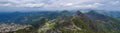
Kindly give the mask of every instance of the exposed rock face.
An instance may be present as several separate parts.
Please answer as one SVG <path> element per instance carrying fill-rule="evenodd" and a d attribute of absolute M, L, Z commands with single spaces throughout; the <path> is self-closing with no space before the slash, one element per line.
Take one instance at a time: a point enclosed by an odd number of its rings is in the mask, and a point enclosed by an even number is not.
<path fill-rule="evenodd" d="M 29 31 L 29 27 L 33 27 L 30 25 L 26 25 L 14 24 L 0 24 L 0 33 L 2 33 L 13 32 L 23 29 L 28 29 Z"/>

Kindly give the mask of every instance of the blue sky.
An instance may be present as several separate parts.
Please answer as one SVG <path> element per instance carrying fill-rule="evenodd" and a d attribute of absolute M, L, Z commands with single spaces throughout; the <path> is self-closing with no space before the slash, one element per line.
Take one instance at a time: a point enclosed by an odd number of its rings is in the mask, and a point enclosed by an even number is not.
<path fill-rule="evenodd" d="M 120 12 L 120 0 L 0 0 L 0 11 L 14 11 L 27 10 L 57 10 L 70 9 L 96 9 L 109 10 L 119 10 Z"/>

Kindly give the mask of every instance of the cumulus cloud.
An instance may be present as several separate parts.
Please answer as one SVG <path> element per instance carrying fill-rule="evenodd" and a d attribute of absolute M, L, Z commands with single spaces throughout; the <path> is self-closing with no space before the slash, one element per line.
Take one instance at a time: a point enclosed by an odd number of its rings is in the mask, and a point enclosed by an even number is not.
<path fill-rule="evenodd" d="M 113 5 L 118 4 L 120 3 L 120 1 L 112 1 L 112 3 Z"/>
<path fill-rule="evenodd" d="M 103 7 L 104 9 L 105 5 L 107 8 L 107 6 L 111 7 L 111 5 L 117 5 L 120 3 L 120 1 L 118 0 L 0 0 L 0 7 L 12 7 L 25 8 L 39 8 L 50 9 L 63 8 L 96 8 Z M 113 7 L 114 6 L 112 6 L 112 7 Z"/>
<path fill-rule="evenodd" d="M 0 6 L 7 7 L 7 6 L 11 6 L 13 4 L 7 3 L 5 4 L 0 4 Z"/>
<path fill-rule="evenodd" d="M 33 7 L 31 8 L 36 7 L 41 7 L 39 6 L 48 7 L 45 5 L 52 6 L 50 7 L 55 6 L 63 7 L 66 6 L 70 6 L 84 2 L 87 2 L 91 0 L 83 1 L 85 0 L 73 0 L 75 1 L 71 0 L 2 0 L 4 1 L 1 0 L 1 2 L 4 2 L 2 3 L 7 2 L 9 3 L 2 4 L 0 5 L 4 5 L 3 6 L 7 4 L 9 4 L 13 5 L 15 8 L 15 6 L 20 7 L 18 6 L 23 7 Z M 8 6 L 9 6 L 10 5 L 8 5 Z"/>

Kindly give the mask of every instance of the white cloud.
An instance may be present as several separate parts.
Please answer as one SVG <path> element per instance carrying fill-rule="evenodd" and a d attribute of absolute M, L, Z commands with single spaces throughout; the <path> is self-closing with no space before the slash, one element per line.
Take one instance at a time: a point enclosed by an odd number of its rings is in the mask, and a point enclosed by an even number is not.
<path fill-rule="evenodd" d="M 91 4 L 87 4 L 75 5 L 72 7 L 81 8 L 95 8 L 99 7 L 104 6 L 104 4 L 98 3 L 95 3 Z"/>
<path fill-rule="evenodd" d="M 40 7 L 44 6 L 44 3 L 35 4 L 29 3 L 27 4 L 21 4 L 16 6 L 19 7 L 30 7 L 28 8 Z"/>
<path fill-rule="evenodd" d="M 46 0 L 2 0 L 10 3 L 11 3 L 11 5 L 19 7 L 23 7 L 21 6 L 26 7 L 33 7 L 31 8 L 35 7 L 39 7 L 44 5 L 42 4 L 41 3 L 41 2 L 45 4 L 47 4 L 43 6 L 46 7 L 50 6 L 48 7 L 52 6 L 50 7 L 54 6 L 58 6 L 56 7 L 60 6 L 58 7 L 64 6 L 62 7 L 66 6 L 70 6 L 75 5 L 73 3 L 79 4 L 80 3 L 90 1 L 90 0 L 85 1 L 87 0 L 83 1 L 85 0 L 73 0 L 75 1 L 71 0 L 48 0 L 50 1 Z M 63 3 L 61 6 L 60 3 Z M 49 3 L 50 3 L 50 4 L 49 5 Z"/>
<path fill-rule="evenodd" d="M 65 6 L 72 6 L 74 4 L 72 3 L 69 3 L 65 4 Z"/>
<path fill-rule="evenodd" d="M 13 5 L 9 3 L 8 3 L 4 4 L 0 4 L 0 7 L 8 7 Z"/>
<path fill-rule="evenodd" d="M 120 3 L 120 1 L 113 1 L 112 3 L 113 5 L 118 4 Z"/>
<path fill-rule="evenodd" d="M 101 7 L 105 8 L 102 6 L 107 6 L 116 5 L 117 3 L 117 6 L 120 2 L 119 0 L 115 1 L 117 0 L 0 0 L 0 1 L 0 6 L 3 7 L 13 7 L 26 8 L 44 8 L 49 9 L 53 8 L 51 9 L 62 8 L 97 8 Z M 1 4 L 1 3 L 5 3 L 3 4 Z"/>

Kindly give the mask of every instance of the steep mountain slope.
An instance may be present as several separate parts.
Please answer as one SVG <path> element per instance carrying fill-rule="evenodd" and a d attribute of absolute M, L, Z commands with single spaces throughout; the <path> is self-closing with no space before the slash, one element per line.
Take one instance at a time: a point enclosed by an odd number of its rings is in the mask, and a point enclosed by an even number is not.
<path fill-rule="evenodd" d="M 98 13 L 93 10 L 89 11 L 91 12 L 86 13 L 86 16 L 90 17 L 92 19 L 97 20 L 101 20 L 107 22 L 111 19 L 109 16 L 106 16 Z"/>
<path fill-rule="evenodd" d="M 88 16 L 88 17 L 94 20 L 102 21 L 100 22 L 104 25 L 105 25 L 109 32 L 110 30 L 111 32 L 112 33 L 116 33 L 114 32 L 119 33 L 120 33 L 119 31 L 120 31 L 119 27 L 120 25 L 119 26 L 120 20 L 119 19 L 110 17 L 105 15 L 100 14 L 92 10 L 93 11 L 91 11 L 85 14 Z"/>
<path fill-rule="evenodd" d="M 66 16 L 62 17 L 52 20 L 51 20 L 47 22 L 41 27 L 39 28 L 38 33 L 120 33 L 119 30 L 120 32 L 120 26 L 119 28 L 120 24 L 119 26 L 120 21 L 120 20 L 119 20 L 115 18 L 110 17 L 105 15 L 100 14 L 94 11 L 91 11 L 85 14 L 78 11 L 76 15 L 70 16 Z"/>
<path fill-rule="evenodd" d="M 99 21 L 95 21 L 89 18 L 82 13 L 78 11 L 76 15 L 72 16 L 67 16 L 55 19 L 51 21 L 46 22 L 43 26 L 39 28 L 38 33 L 105 33 L 105 31 L 103 31 L 103 29 L 99 26 L 96 24 L 99 23 L 100 25 Z"/>

